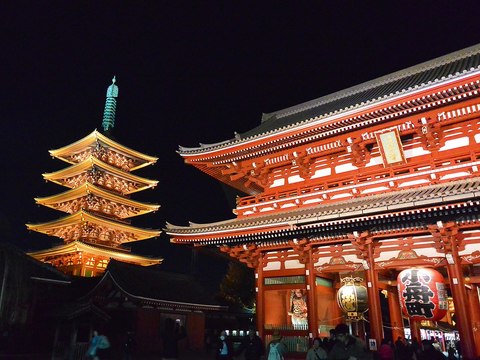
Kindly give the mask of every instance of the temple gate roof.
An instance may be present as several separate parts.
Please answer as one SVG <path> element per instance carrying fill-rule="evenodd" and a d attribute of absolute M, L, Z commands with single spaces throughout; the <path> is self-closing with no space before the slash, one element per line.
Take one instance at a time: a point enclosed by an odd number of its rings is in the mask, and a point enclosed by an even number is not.
<path fill-rule="evenodd" d="M 337 115 L 350 112 L 377 104 L 444 83 L 478 72 L 480 67 L 480 44 L 472 46 L 446 55 L 381 77 L 304 103 L 263 115 L 260 125 L 244 133 L 238 134 L 231 139 L 212 144 L 202 144 L 198 147 L 191 147 L 179 146 L 178 152 L 185 155 L 192 154 L 199 154 L 217 149 L 225 148 L 234 144 L 241 144 L 260 137 L 289 129 L 293 126 L 298 126 L 316 122 Z"/>

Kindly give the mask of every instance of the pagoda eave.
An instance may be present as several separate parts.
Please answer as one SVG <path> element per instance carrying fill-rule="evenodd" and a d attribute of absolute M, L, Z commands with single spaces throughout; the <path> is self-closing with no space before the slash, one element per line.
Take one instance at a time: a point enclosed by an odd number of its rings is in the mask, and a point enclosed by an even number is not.
<path fill-rule="evenodd" d="M 129 168 L 130 171 L 136 170 L 155 163 L 159 158 L 151 156 L 139 152 L 122 145 L 110 139 L 96 130 L 85 137 L 71 144 L 58 149 L 50 150 L 49 152 L 51 156 L 71 164 L 79 163 L 71 158 L 72 154 L 84 151 L 96 143 L 101 143 L 106 145 L 138 160 L 138 165 Z"/>
<path fill-rule="evenodd" d="M 110 202 L 122 206 L 126 209 L 123 213 L 116 214 L 117 217 L 123 219 L 148 213 L 157 211 L 160 207 L 160 205 L 144 203 L 123 197 L 89 183 L 85 183 L 82 185 L 53 196 L 34 198 L 37 204 L 49 207 L 58 210 L 66 212 L 70 214 L 82 209 L 94 211 L 100 201 L 93 202 L 92 199 L 88 200 L 87 197 L 92 196 L 96 198 L 108 200 Z M 72 202 L 76 204 L 75 206 L 69 205 Z"/>
<path fill-rule="evenodd" d="M 49 222 L 37 224 L 26 224 L 28 230 L 35 231 L 49 235 L 60 233 L 62 229 L 72 232 L 82 233 L 86 231 L 85 228 L 89 228 L 88 232 L 93 231 L 93 227 L 111 229 L 123 233 L 131 234 L 127 237 L 122 237 L 121 243 L 132 242 L 157 237 L 161 234 L 161 231 L 156 229 L 154 230 L 139 228 L 113 221 L 109 219 L 101 218 L 82 210 L 74 214 Z M 62 236 L 54 235 L 63 238 Z"/>
<path fill-rule="evenodd" d="M 129 187 L 120 189 L 121 193 L 125 194 L 129 194 L 147 189 L 148 188 L 153 188 L 158 184 L 158 180 L 152 180 L 137 176 L 130 173 L 119 170 L 113 166 L 109 165 L 94 157 L 91 156 L 82 162 L 52 173 L 45 173 L 42 175 L 45 180 L 53 182 L 66 187 L 73 188 L 77 187 L 88 181 L 88 177 L 95 177 L 94 171 L 104 172 L 110 174 L 115 178 L 122 179 L 127 183 L 130 183 Z M 92 171 L 92 174 L 88 175 L 88 171 Z"/>
<path fill-rule="evenodd" d="M 74 253 L 84 253 L 96 257 L 101 256 L 110 259 L 132 263 L 144 266 L 148 266 L 160 264 L 163 262 L 164 258 L 150 258 L 134 254 L 124 251 L 116 251 L 113 249 L 107 249 L 103 247 L 99 247 L 81 242 L 82 241 L 75 241 L 70 243 L 57 246 L 52 248 L 31 252 L 27 254 L 43 262 L 46 258 L 71 254 Z"/>

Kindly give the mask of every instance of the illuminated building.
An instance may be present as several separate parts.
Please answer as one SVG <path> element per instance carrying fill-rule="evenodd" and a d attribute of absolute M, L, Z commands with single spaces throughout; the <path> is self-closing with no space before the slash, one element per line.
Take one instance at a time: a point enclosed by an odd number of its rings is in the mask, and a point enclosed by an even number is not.
<path fill-rule="evenodd" d="M 405 334 L 396 276 L 405 268 L 433 268 L 442 273 L 455 310 L 443 320 L 453 325 L 453 318 L 460 337 L 463 359 L 475 359 L 480 352 L 480 316 L 478 286 L 480 279 L 480 172 L 480 96 L 480 44 L 290 108 L 263 115 L 261 125 L 222 142 L 191 148 L 179 147 L 179 153 L 186 163 L 248 195 L 237 198 L 236 218 L 207 224 L 165 225 L 173 243 L 215 247 L 255 269 L 257 280 L 257 322 L 261 334 L 267 341 L 275 329 L 281 329 L 291 352 L 307 351 L 308 338 L 325 335 L 340 321 L 352 322 L 355 333 L 366 334 L 378 347 L 387 330 L 396 338 Z M 344 277 L 360 277 L 368 291 L 368 310 L 365 314 L 367 324 L 343 313 L 335 302 L 336 294 Z M 308 324 L 303 328 L 295 327 L 289 315 L 291 294 L 298 288 L 307 294 Z M 421 338 L 421 322 L 409 321 L 412 335 Z M 381 297 L 385 295 L 389 310 L 382 314 Z"/>
<path fill-rule="evenodd" d="M 129 198 L 131 194 L 155 187 L 158 181 L 148 179 L 135 175 L 133 171 L 155 163 L 158 159 L 144 154 L 117 143 L 107 136 L 111 131 L 115 122 L 116 99 L 118 95 L 118 88 L 114 80 L 108 89 L 103 121 L 104 134 L 96 130 L 85 137 L 71 144 L 55 150 L 50 150 L 51 156 L 70 164 L 66 168 L 50 173 L 43 174 L 44 179 L 67 188 L 64 192 L 52 196 L 36 198 L 36 203 L 66 213 L 64 217 L 48 222 L 37 224 L 27 224 L 28 229 L 63 239 L 63 244 L 49 249 L 28 253 L 34 258 L 53 265 L 66 273 L 81 276 L 98 276 L 104 272 L 110 259 L 146 266 L 162 263 L 162 258 L 149 258 L 134 254 L 124 245 L 132 242 L 157 237 L 161 231 L 154 229 L 145 229 L 132 226 L 130 218 L 159 210 L 159 205 L 144 203 Z"/>

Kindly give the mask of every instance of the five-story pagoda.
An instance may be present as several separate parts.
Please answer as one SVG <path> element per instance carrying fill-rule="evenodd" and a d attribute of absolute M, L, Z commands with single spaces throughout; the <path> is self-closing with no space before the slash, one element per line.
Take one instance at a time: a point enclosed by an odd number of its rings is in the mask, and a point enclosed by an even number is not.
<path fill-rule="evenodd" d="M 50 222 L 35 224 L 27 224 L 27 229 L 62 238 L 64 244 L 44 250 L 28 253 L 34 258 L 53 265 L 66 273 L 81 276 L 96 276 L 102 274 L 111 258 L 121 261 L 146 266 L 162 263 L 163 259 L 145 257 L 133 254 L 123 244 L 159 236 L 160 230 L 139 228 L 131 225 L 130 218 L 158 210 L 159 205 L 140 202 L 130 198 L 130 194 L 154 187 L 159 182 L 134 175 L 132 171 L 155 163 L 157 158 L 143 154 L 117 143 L 108 137 L 115 123 L 116 98 L 118 97 L 118 88 L 114 80 L 108 88 L 102 125 L 104 134 L 96 130 L 84 138 L 64 147 L 50 151 L 51 156 L 71 164 L 66 168 L 55 172 L 43 174 L 44 179 L 68 188 L 68 190 L 59 194 L 35 199 L 36 203 L 67 213 L 64 217 Z"/>

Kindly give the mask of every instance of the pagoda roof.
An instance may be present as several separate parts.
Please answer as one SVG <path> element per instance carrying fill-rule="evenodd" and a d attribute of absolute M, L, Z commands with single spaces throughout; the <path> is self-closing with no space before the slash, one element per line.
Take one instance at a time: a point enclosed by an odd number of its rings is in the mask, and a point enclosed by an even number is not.
<path fill-rule="evenodd" d="M 127 242 L 137 241 L 159 236 L 162 231 L 155 229 L 146 229 L 134 227 L 133 226 L 118 222 L 105 218 L 94 215 L 84 210 L 80 210 L 80 211 L 53 221 L 36 224 L 27 224 L 28 230 L 32 230 L 50 235 L 52 231 L 59 228 L 75 226 L 80 226 L 88 222 L 89 225 L 93 225 L 104 226 L 113 229 L 125 232 L 131 233 L 135 236 L 130 239 Z"/>
<path fill-rule="evenodd" d="M 198 147 L 190 147 L 179 146 L 178 152 L 185 156 L 206 153 L 225 148 L 240 145 L 256 139 L 286 131 L 294 127 L 321 124 L 343 114 L 347 114 L 391 100 L 424 90 L 430 87 L 448 83 L 467 76 L 478 74 L 480 70 L 480 44 L 472 46 L 419 64 L 337 92 L 284 109 L 262 115 L 262 120 L 260 125 L 242 134 L 236 134 L 235 138 L 212 144 L 202 144 Z"/>
<path fill-rule="evenodd" d="M 161 205 L 144 203 L 127 198 L 101 188 L 87 182 L 76 188 L 68 190 L 62 193 L 51 196 L 35 198 L 36 203 L 42 205 L 56 209 L 59 209 L 55 205 L 59 203 L 71 201 L 91 194 L 96 195 L 104 199 L 138 209 L 134 216 L 140 215 L 154 211 L 157 211 Z"/>
<path fill-rule="evenodd" d="M 53 256 L 62 255 L 79 252 L 91 254 L 91 255 L 108 257 L 115 260 L 129 262 L 144 266 L 148 266 L 162 263 L 163 258 L 151 258 L 138 255 L 125 251 L 121 251 L 109 248 L 102 247 L 89 244 L 79 241 L 74 241 L 67 244 L 63 244 L 47 249 L 27 253 L 28 255 L 36 259 L 42 259 L 48 256 Z"/>
<path fill-rule="evenodd" d="M 158 180 L 152 180 L 131 174 L 131 173 L 120 170 L 113 166 L 107 164 L 93 156 L 90 156 L 82 162 L 73 165 L 55 172 L 43 174 L 44 179 L 64 186 L 73 187 L 73 185 L 63 182 L 62 179 L 75 176 L 81 174 L 94 167 L 97 167 L 106 171 L 120 178 L 123 178 L 133 182 L 143 184 L 144 186 L 125 193 L 128 194 L 142 190 L 148 187 L 154 187 L 158 184 Z"/>
<path fill-rule="evenodd" d="M 208 291 L 197 279 L 192 276 L 177 273 L 162 271 L 156 268 L 145 268 L 117 261 L 110 261 L 108 265 L 107 269 L 102 278 L 95 288 L 83 298 L 88 298 L 101 291 L 106 283 L 111 283 L 127 297 L 129 301 L 133 301 L 146 305 L 152 305 L 179 310 L 191 310 L 226 311 L 227 307 L 219 305 L 214 298 L 215 294 Z"/>
<path fill-rule="evenodd" d="M 112 140 L 95 129 L 94 131 L 85 137 L 73 143 L 55 150 L 48 150 L 51 156 L 72 164 L 77 163 L 77 161 L 73 160 L 71 154 L 80 153 L 98 143 L 100 143 L 118 152 L 136 159 L 139 164 L 131 168 L 130 170 L 135 170 L 155 163 L 159 159 L 156 157 L 150 156 L 129 148 Z"/>
<path fill-rule="evenodd" d="M 258 215 L 205 224 L 190 223 L 189 226 L 178 226 L 167 223 L 164 231 L 172 238 L 171 242 L 184 243 L 221 244 L 233 242 L 244 242 L 247 237 L 266 240 L 278 234 L 304 228 L 315 227 L 329 227 L 340 224 L 357 223 L 361 221 L 389 218 L 401 215 L 417 214 L 454 208 L 461 208 L 473 203 L 480 204 L 480 178 L 476 177 L 466 180 L 456 181 L 423 187 L 372 195 L 295 210 L 290 209 L 270 215 Z"/>

